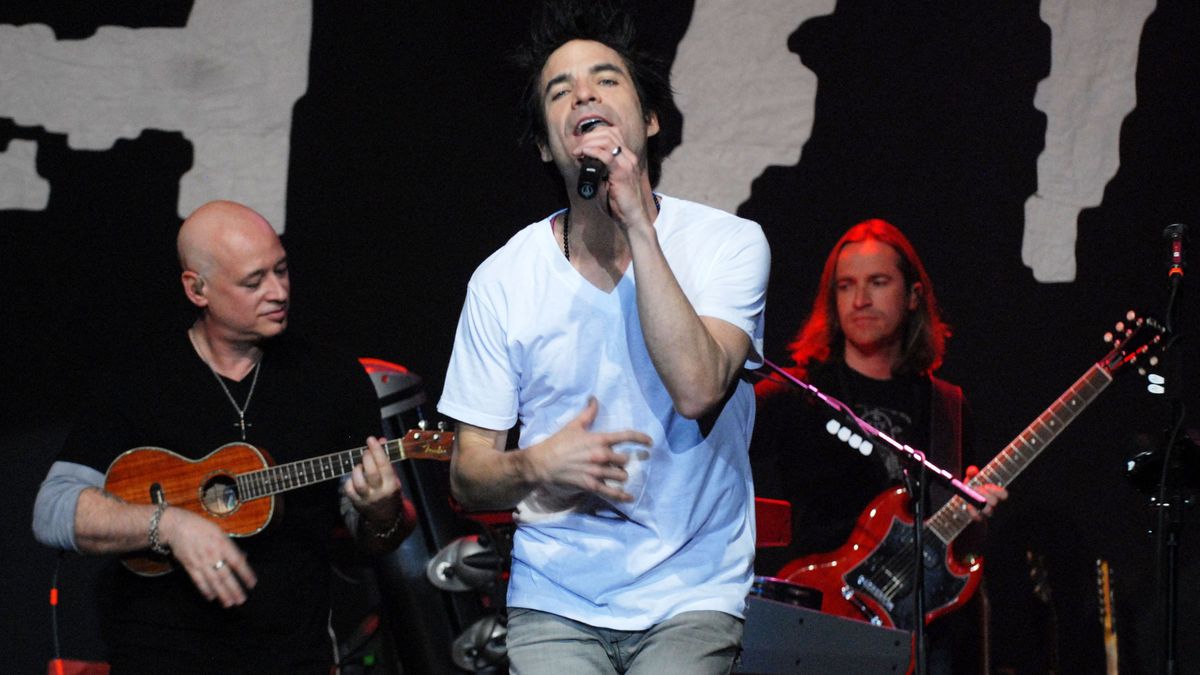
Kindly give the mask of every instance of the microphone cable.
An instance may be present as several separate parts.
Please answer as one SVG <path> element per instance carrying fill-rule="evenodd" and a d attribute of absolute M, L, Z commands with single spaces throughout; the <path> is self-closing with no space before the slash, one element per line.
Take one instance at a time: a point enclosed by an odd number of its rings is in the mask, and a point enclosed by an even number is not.
<path fill-rule="evenodd" d="M 63 675 L 63 664 L 61 653 L 58 618 L 58 602 L 59 598 L 58 581 L 61 563 L 66 551 L 59 551 L 55 558 L 49 597 L 53 653 L 54 674 Z"/>

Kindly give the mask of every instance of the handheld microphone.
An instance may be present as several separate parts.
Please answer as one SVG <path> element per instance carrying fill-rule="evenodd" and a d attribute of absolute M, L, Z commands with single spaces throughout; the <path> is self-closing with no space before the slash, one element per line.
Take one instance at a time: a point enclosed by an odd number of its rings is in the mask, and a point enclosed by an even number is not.
<path fill-rule="evenodd" d="M 581 164 L 577 188 L 578 195 L 585 199 L 593 199 L 597 192 L 599 184 L 607 178 L 607 166 L 597 159 L 590 157 L 584 157 Z"/>
<path fill-rule="evenodd" d="M 607 166 L 595 158 L 589 157 L 582 157 L 580 171 L 577 186 L 577 192 L 580 197 L 591 200 L 596 195 L 600 183 L 607 178 Z M 586 121 L 580 127 L 580 133 L 587 134 L 598 126 L 606 123 L 601 118 L 594 118 Z"/>

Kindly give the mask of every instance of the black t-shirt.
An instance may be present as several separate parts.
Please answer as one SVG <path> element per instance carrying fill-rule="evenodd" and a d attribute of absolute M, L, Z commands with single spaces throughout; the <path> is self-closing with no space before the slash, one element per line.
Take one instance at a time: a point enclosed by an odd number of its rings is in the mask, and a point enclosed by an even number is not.
<path fill-rule="evenodd" d="M 903 479 L 899 461 L 893 452 L 877 444 L 867 456 L 831 435 L 825 427 L 832 416 L 823 404 L 816 403 L 790 385 L 765 382 L 758 385 L 758 411 L 750 451 L 756 496 L 787 500 L 792 504 L 792 541 L 789 547 L 759 549 L 755 565 L 757 575 L 775 575 L 785 564 L 801 556 L 832 550 L 846 543 L 859 516 L 874 498 Z M 868 378 L 839 362 L 820 365 L 809 370 L 806 381 L 821 391 L 849 405 L 860 418 L 898 441 L 928 452 L 930 461 L 955 473 L 961 465 L 959 448 L 930 448 L 933 383 L 929 377 L 910 375 L 881 381 Z M 940 506 L 948 495 L 935 490 L 931 504 Z"/>
<path fill-rule="evenodd" d="M 337 479 L 286 492 L 279 497 L 271 524 L 261 533 L 237 540 L 259 580 L 244 605 L 226 610 L 202 597 L 182 568 L 158 577 L 138 577 L 114 562 L 101 597 L 103 631 L 115 672 L 239 672 L 256 673 L 327 672 L 332 656 L 328 633 L 330 554 L 333 529 L 340 523 Z M 156 446 L 190 459 L 201 459 L 226 443 L 242 442 L 237 413 L 206 364 L 199 359 L 183 331 L 149 342 L 150 348 L 125 363 L 122 371 L 100 378 L 96 393 L 70 433 L 59 459 L 91 466 L 103 473 L 118 454 L 135 447 Z M 277 464 L 362 446 L 367 436 L 380 433 L 379 410 L 369 378 L 354 358 L 337 356 L 288 334 L 266 343 L 257 382 L 246 410 L 247 443 L 266 451 Z M 254 373 L 239 382 L 224 380 L 239 405 L 245 403 Z"/>

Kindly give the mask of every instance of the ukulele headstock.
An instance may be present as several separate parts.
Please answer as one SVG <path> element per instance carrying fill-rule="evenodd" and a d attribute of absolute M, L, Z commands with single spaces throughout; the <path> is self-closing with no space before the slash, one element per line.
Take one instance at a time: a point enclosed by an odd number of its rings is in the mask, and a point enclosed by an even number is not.
<path fill-rule="evenodd" d="M 427 429 L 426 424 L 423 420 L 417 428 L 411 429 L 405 433 L 402 442 L 406 457 L 410 459 L 431 459 L 443 461 L 448 461 L 451 457 L 454 433 L 446 430 L 444 422 L 439 422 L 436 429 Z"/>

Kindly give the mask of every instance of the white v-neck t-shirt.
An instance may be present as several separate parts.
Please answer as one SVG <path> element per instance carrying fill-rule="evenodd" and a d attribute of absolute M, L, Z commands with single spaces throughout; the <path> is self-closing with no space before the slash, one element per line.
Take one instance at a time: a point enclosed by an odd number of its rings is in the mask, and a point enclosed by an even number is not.
<path fill-rule="evenodd" d="M 741 617 L 751 582 L 755 536 L 753 493 L 747 453 L 755 410 L 753 387 L 742 379 L 713 420 L 689 420 L 678 414 L 647 352 L 639 321 L 633 264 L 609 293 L 584 280 L 563 255 L 553 231 L 552 216 L 525 227 L 478 267 L 470 282 L 438 411 L 482 429 L 506 430 L 520 423 L 520 448 L 535 444 L 554 434 L 582 411 L 591 396 L 600 403 L 593 431 L 639 430 L 654 439 L 652 447 L 616 448 L 632 454 L 626 488 L 636 500 L 615 506 L 589 494 L 537 489 L 518 505 L 508 605 L 543 610 L 592 625 L 622 630 L 642 630 L 684 611 L 717 610 Z M 758 224 L 703 205 L 664 196 L 654 225 L 662 250 L 678 282 L 698 315 L 722 319 L 745 331 L 753 344 L 746 368 L 761 366 L 764 304 L 771 254 Z"/>

